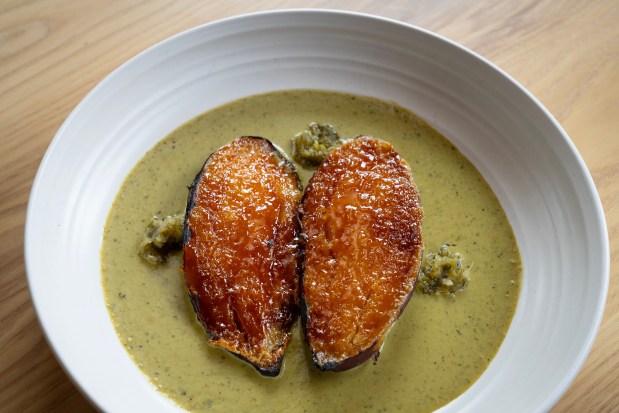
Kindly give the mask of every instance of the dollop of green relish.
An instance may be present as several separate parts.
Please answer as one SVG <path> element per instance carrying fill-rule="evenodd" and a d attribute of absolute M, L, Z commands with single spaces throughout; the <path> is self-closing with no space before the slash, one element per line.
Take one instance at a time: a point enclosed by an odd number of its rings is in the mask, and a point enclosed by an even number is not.
<path fill-rule="evenodd" d="M 162 218 L 154 216 L 147 227 L 143 238 L 140 244 L 139 254 L 143 259 L 151 264 L 155 265 L 166 264 L 168 255 L 182 249 L 184 216 L 182 213 Z"/>
<path fill-rule="evenodd" d="M 454 296 L 456 292 L 463 290 L 468 284 L 470 280 L 468 273 L 469 268 L 465 268 L 461 255 L 458 253 L 451 253 L 449 250 L 450 244 L 445 244 L 440 247 L 436 253 L 429 253 L 422 262 L 421 270 L 417 282 L 416 291 L 420 293 L 433 295 L 442 294 Z"/>
<path fill-rule="evenodd" d="M 341 145 L 343 141 L 333 126 L 329 124 L 322 124 L 315 122 L 310 122 L 307 129 L 296 134 L 292 139 L 292 156 L 294 160 L 306 167 L 315 167 L 321 164 L 328 153 L 333 149 Z"/>

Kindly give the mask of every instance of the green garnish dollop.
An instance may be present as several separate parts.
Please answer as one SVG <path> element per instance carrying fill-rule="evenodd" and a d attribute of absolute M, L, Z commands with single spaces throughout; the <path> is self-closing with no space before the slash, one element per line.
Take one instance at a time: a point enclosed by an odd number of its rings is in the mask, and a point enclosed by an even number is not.
<path fill-rule="evenodd" d="M 468 273 L 469 268 L 465 268 L 461 255 L 458 253 L 451 253 L 448 248 L 453 245 L 445 244 L 439 248 L 437 252 L 428 254 L 422 262 L 421 270 L 417 282 L 416 291 L 425 294 L 436 295 L 438 294 L 453 295 L 457 292 L 463 290 L 468 284 L 470 280 Z"/>
<path fill-rule="evenodd" d="M 142 242 L 140 243 L 139 254 L 143 259 L 151 264 L 155 265 L 166 264 L 168 255 L 182 249 L 184 216 L 182 213 L 162 218 L 154 216 L 146 229 Z"/>
<path fill-rule="evenodd" d="M 321 164 L 328 153 L 333 149 L 341 145 L 343 141 L 333 126 L 329 124 L 323 124 L 310 122 L 307 129 L 295 135 L 292 139 L 292 155 L 293 159 L 302 165 L 308 167 L 315 167 Z"/>

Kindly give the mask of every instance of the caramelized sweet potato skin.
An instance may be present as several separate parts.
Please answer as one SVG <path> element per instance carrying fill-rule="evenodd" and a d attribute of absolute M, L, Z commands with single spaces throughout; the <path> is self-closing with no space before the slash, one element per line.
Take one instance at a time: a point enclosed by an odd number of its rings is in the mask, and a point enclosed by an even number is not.
<path fill-rule="evenodd" d="M 263 376 L 279 375 L 285 350 L 291 336 L 290 329 L 298 315 L 300 254 L 298 209 L 301 196 L 301 185 L 295 169 L 268 140 L 256 137 L 240 137 L 216 151 L 207 160 L 190 188 L 184 226 L 183 255 L 183 269 L 190 299 L 198 318 L 204 327 L 210 344 L 221 347 L 253 365 Z"/>
<path fill-rule="evenodd" d="M 423 213 L 418 192 L 407 164 L 389 143 L 372 137 L 360 136 L 330 153 L 312 177 L 303 197 L 301 211 L 303 232 L 306 239 L 304 267 L 301 280 L 302 296 L 301 309 L 303 326 L 315 365 L 322 370 L 342 371 L 357 366 L 372 356 L 376 359 L 387 332 L 404 309 L 412 294 L 419 271 L 423 252 L 421 228 Z"/>

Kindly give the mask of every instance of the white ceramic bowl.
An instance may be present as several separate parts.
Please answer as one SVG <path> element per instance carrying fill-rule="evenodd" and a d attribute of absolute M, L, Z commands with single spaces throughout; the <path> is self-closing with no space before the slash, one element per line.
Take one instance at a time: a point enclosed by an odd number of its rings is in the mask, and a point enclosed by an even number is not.
<path fill-rule="evenodd" d="M 176 406 L 159 394 L 129 358 L 116 335 L 105 306 L 100 277 L 100 251 L 103 228 L 109 208 L 125 176 L 146 151 L 177 126 L 204 111 L 243 96 L 279 89 L 308 88 L 336 90 L 393 100 L 422 116 L 453 142 L 473 162 L 493 188 L 511 221 L 524 261 L 524 281 L 517 311 L 504 343 L 485 373 L 469 390 L 440 410 L 446 412 L 534 412 L 548 410 L 568 387 L 587 356 L 598 329 L 605 302 L 609 270 L 608 238 L 602 208 L 590 174 L 569 138 L 545 108 L 519 84 L 483 58 L 435 34 L 396 21 L 348 12 L 308 10 L 270 12 L 236 17 L 201 26 L 168 39 L 134 58 L 107 77 L 81 102 L 58 131 L 43 160 L 34 183 L 27 214 L 25 255 L 32 298 L 49 342 L 68 373 L 97 406 L 106 411 L 178 411 Z"/>

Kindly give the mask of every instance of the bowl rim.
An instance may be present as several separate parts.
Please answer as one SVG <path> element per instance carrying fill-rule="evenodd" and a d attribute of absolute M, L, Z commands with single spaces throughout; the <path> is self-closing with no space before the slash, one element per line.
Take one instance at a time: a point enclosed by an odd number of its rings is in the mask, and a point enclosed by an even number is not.
<path fill-rule="evenodd" d="M 286 8 L 245 13 L 211 21 L 182 31 L 166 38 L 150 46 L 127 60 L 109 73 L 92 88 L 69 114 L 52 139 L 40 163 L 30 191 L 24 228 L 24 254 L 25 272 L 33 305 L 46 340 L 59 363 L 77 388 L 97 408 L 102 409 L 103 405 L 77 380 L 68 363 L 55 344 L 50 328 L 45 324 L 39 296 L 34 287 L 35 281 L 32 271 L 32 264 L 36 259 L 36 254 L 30 241 L 35 232 L 32 223 L 32 217 L 38 196 L 40 184 L 48 163 L 66 129 L 90 102 L 100 89 L 104 88 L 127 67 L 144 56 L 167 44 L 190 34 L 230 23 L 273 16 L 304 15 L 308 14 L 340 16 L 347 18 L 377 21 L 419 32 L 456 48 L 491 68 L 522 92 L 543 114 L 557 130 L 577 162 L 577 166 L 585 179 L 588 191 L 587 197 L 594 203 L 596 209 L 590 213 L 595 215 L 597 227 L 596 234 L 600 236 L 601 254 L 603 258 L 601 265 L 604 289 L 600 292 L 594 314 L 594 319 L 585 344 L 580 350 L 570 369 L 570 373 L 556 386 L 554 391 L 546 396 L 539 410 L 548 411 L 554 406 L 568 389 L 583 366 L 591 350 L 600 328 L 607 298 L 610 274 L 610 254 L 608 230 L 601 200 L 590 172 L 584 160 L 574 144 L 560 124 L 545 106 L 526 88 L 501 68 L 476 52 L 442 35 L 412 24 L 390 18 L 362 12 L 324 8 Z"/>

